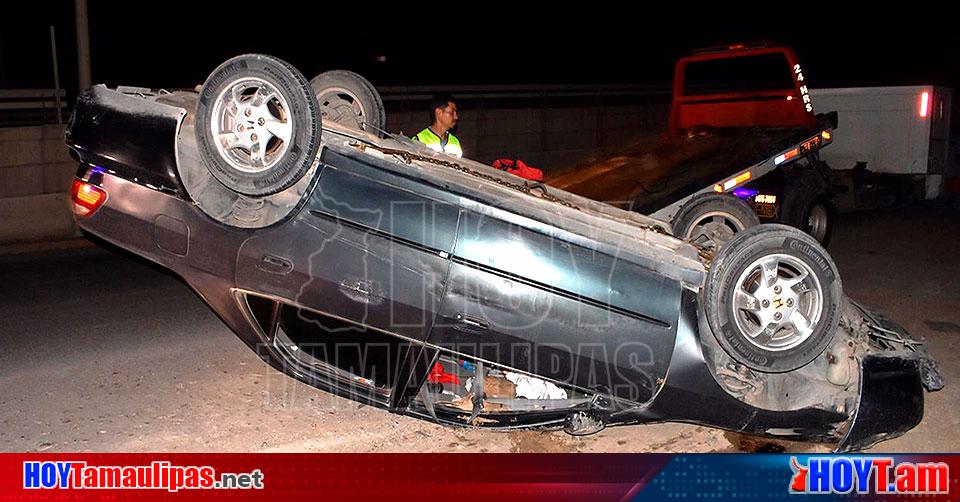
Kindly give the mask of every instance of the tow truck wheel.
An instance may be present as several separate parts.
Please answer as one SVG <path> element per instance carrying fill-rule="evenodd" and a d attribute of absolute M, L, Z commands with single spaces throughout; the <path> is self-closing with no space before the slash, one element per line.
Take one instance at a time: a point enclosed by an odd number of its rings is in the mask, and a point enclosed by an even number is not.
<path fill-rule="evenodd" d="M 838 326 L 843 295 L 839 274 L 833 260 L 814 238 L 793 227 L 771 224 L 756 226 L 738 234 L 719 251 L 706 277 L 704 307 L 708 325 L 723 349 L 738 362 L 758 371 L 772 373 L 791 371 L 809 363 L 822 353 L 831 341 Z"/>
<path fill-rule="evenodd" d="M 261 197 L 281 192 L 299 181 L 315 161 L 321 138 L 321 121 L 316 99 L 305 77 L 289 64 L 277 58 L 258 54 L 248 54 L 235 57 L 221 64 L 206 80 L 199 95 L 196 114 L 196 136 L 200 157 L 212 175 L 221 183 L 235 193 L 255 197 Z"/>
<path fill-rule="evenodd" d="M 813 236 L 823 247 L 828 244 L 831 234 L 836 212 L 827 192 L 825 183 L 822 178 L 817 175 L 807 172 L 796 175 L 790 179 L 789 184 L 783 195 L 781 210 L 783 216 L 780 221 L 798 228 Z"/>
<path fill-rule="evenodd" d="M 759 224 L 759 220 L 750 206 L 738 198 L 728 195 L 716 193 L 708 193 L 695 196 L 683 205 L 673 219 L 673 229 L 675 235 L 687 241 L 709 249 L 718 250 L 736 234 Z"/>
<path fill-rule="evenodd" d="M 829 203 L 819 198 L 812 201 L 806 208 L 805 214 L 800 219 L 800 223 L 805 226 L 801 228 L 825 246 L 828 244 L 832 230 L 832 226 L 834 214 L 833 208 Z"/>
<path fill-rule="evenodd" d="M 309 81 L 319 103 L 322 116 L 324 121 L 336 123 L 355 129 L 377 134 L 386 129 L 386 115 L 381 96 L 368 80 L 356 73 L 344 70 L 331 70 L 318 75 Z"/>

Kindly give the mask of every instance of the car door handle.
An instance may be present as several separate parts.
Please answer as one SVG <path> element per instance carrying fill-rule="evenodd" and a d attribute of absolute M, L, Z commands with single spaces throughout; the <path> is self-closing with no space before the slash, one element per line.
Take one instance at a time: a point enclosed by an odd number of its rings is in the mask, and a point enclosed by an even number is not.
<path fill-rule="evenodd" d="M 291 261 L 281 257 L 267 254 L 263 256 L 262 261 L 258 264 L 258 268 L 267 272 L 280 275 L 285 275 L 289 273 L 293 270 L 293 264 Z"/>
<path fill-rule="evenodd" d="M 340 282 L 339 289 L 344 295 L 354 301 L 374 305 L 380 305 L 384 300 L 384 288 L 379 282 L 372 280 L 354 279 L 346 279 Z"/>
<path fill-rule="evenodd" d="M 482 319 L 464 314 L 461 313 L 456 315 L 457 325 L 458 328 L 469 331 L 482 331 L 489 328 L 489 323 Z"/>

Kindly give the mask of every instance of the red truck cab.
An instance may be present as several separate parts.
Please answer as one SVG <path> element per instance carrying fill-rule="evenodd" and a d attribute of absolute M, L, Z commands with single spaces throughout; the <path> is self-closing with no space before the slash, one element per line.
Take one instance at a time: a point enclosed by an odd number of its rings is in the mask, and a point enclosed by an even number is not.
<path fill-rule="evenodd" d="M 695 54 L 679 59 L 675 66 L 669 127 L 670 134 L 676 135 L 688 130 L 703 127 L 730 128 L 755 127 L 816 127 L 817 122 L 801 66 L 793 49 L 783 46 L 766 47 L 762 44 L 740 45 L 698 50 Z M 757 61 L 781 69 L 788 68 L 792 79 L 792 86 L 782 79 L 759 88 L 731 90 L 720 87 L 698 89 L 687 77 L 688 68 L 693 66 L 702 67 L 717 63 L 727 66 L 740 60 L 756 67 Z M 703 73 L 710 73 L 708 67 Z"/>

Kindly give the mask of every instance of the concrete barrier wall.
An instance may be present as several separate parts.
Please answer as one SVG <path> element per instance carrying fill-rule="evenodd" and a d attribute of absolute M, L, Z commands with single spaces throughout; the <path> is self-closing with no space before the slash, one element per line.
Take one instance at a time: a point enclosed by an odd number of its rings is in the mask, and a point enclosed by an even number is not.
<path fill-rule="evenodd" d="M 621 106 L 593 106 L 490 108 L 463 107 L 458 132 L 467 156 L 488 164 L 498 157 L 518 158 L 547 172 L 576 164 L 606 148 L 612 148 L 635 136 L 665 130 L 668 108 L 665 104 L 638 105 L 630 104 Z M 78 164 L 70 157 L 63 140 L 63 128 L 58 126 L 0 128 L 0 244 L 65 239 L 79 235 L 73 221 L 68 192 Z M 411 136 L 427 125 L 428 113 L 422 110 L 401 109 L 388 109 L 388 130 Z"/>
<path fill-rule="evenodd" d="M 0 128 L 0 244 L 19 242 L 63 239 L 79 235 L 73 221 L 68 193 L 78 164 L 70 156 L 63 137 L 64 130 L 62 126 L 40 126 Z"/>
<path fill-rule="evenodd" d="M 637 136 L 660 132 L 666 129 L 669 107 L 663 104 L 646 105 L 602 106 L 551 108 L 528 108 L 462 109 L 457 134 L 468 157 L 488 164 L 501 157 L 522 159 L 529 164 L 549 171 L 575 165 L 604 149 L 616 147 Z M 414 135 L 428 125 L 429 113 L 422 111 L 388 111 L 388 130 L 392 132 L 402 131 L 408 137 Z"/>
<path fill-rule="evenodd" d="M 0 198 L 0 244 L 60 240 L 79 236 L 73 217 L 69 193 L 63 192 L 27 196 Z"/>

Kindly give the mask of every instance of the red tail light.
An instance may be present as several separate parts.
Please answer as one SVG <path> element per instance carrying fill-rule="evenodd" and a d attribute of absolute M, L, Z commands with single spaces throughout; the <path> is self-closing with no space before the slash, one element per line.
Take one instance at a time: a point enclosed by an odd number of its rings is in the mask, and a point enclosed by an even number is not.
<path fill-rule="evenodd" d="M 929 108 L 929 99 L 930 97 L 929 92 L 924 91 L 921 95 L 921 100 L 919 114 L 921 118 L 925 118 L 928 116 Z"/>
<path fill-rule="evenodd" d="M 73 201 L 74 213 L 78 216 L 85 217 L 94 213 L 103 203 L 106 199 L 107 195 L 105 191 L 95 185 L 78 180 L 74 180 L 71 192 L 71 197 Z"/>

